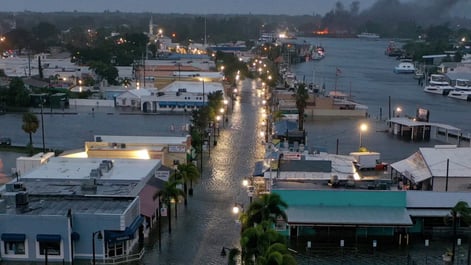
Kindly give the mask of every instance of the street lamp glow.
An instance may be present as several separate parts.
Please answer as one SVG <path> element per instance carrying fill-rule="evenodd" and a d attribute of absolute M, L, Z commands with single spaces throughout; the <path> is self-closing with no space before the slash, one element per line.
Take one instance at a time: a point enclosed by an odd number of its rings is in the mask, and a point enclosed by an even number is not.
<path fill-rule="evenodd" d="M 367 124 L 363 123 L 360 126 L 360 140 L 359 147 L 361 148 L 363 146 L 362 143 L 362 133 L 367 131 L 368 127 Z"/>
<path fill-rule="evenodd" d="M 243 179 L 242 184 L 244 187 L 247 187 L 249 183 L 250 182 L 246 179 Z"/>
<path fill-rule="evenodd" d="M 236 206 L 233 206 L 232 211 L 234 214 L 238 214 L 240 211 L 240 209 L 238 205 L 234 205 Z"/>
<path fill-rule="evenodd" d="M 220 111 L 221 114 L 225 113 L 224 112 L 224 108 L 221 108 Z"/>
<path fill-rule="evenodd" d="M 217 121 L 220 121 L 221 120 L 221 116 L 217 115 L 216 118 Z"/>
<path fill-rule="evenodd" d="M 226 99 L 225 98 L 223 102 L 225 106 L 226 105 L 228 104 L 228 100 Z"/>
<path fill-rule="evenodd" d="M 400 117 L 400 113 L 402 112 L 402 108 L 401 107 L 397 107 L 396 109 L 396 113 L 397 117 Z"/>

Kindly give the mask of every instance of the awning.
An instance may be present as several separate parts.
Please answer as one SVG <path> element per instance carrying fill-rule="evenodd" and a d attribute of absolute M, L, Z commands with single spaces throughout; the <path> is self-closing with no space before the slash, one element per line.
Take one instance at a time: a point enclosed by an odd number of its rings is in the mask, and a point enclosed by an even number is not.
<path fill-rule="evenodd" d="M 126 241 L 127 240 L 133 239 L 135 233 L 144 220 L 144 217 L 140 216 L 139 216 L 123 231 L 105 231 L 105 237 L 108 242 Z"/>
<path fill-rule="evenodd" d="M 411 226 L 413 223 L 406 209 L 399 207 L 378 207 L 356 206 L 291 206 L 285 210 L 289 221 L 287 222 L 291 225 L 330 226 L 403 226 Z"/>
<path fill-rule="evenodd" d="M 37 237 L 37 241 L 42 242 L 50 243 L 59 242 L 61 241 L 61 235 L 53 234 L 38 234 Z"/>
<path fill-rule="evenodd" d="M 408 209 L 407 211 L 410 216 L 413 217 L 444 217 L 450 215 L 450 209 Z"/>
<path fill-rule="evenodd" d="M 264 172 L 269 168 L 265 167 L 264 161 L 259 161 L 255 162 L 255 163 L 253 175 L 254 177 L 259 176 L 264 176 Z"/>
<path fill-rule="evenodd" d="M 390 167 L 397 171 L 410 180 L 415 183 L 419 183 L 432 177 L 432 176 L 420 152 L 417 152 L 405 159 L 391 164 Z"/>
<path fill-rule="evenodd" d="M 24 242 L 26 237 L 25 234 L 7 233 L 3 233 L 1 236 L 1 240 L 3 241 L 16 242 Z"/>

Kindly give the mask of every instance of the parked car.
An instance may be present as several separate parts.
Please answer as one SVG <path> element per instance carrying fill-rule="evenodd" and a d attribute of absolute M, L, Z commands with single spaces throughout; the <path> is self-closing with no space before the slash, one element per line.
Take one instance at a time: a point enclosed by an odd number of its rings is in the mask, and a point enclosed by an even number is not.
<path fill-rule="evenodd" d="M 9 145 L 7 146 L 11 145 L 11 139 L 7 137 L 1 137 L 0 140 L 0 145 Z"/>

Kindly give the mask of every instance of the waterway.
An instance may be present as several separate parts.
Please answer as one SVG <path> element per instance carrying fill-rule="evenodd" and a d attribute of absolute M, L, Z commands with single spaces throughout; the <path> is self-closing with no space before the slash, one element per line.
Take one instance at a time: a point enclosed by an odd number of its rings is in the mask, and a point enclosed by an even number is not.
<path fill-rule="evenodd" d="M 423 88 L 419 86 L 417 80 L 413 79 L 412 75 L 394 73 L 393 69 L 399 62 L 396 58 L 385 56 L 384 51 L 390 40 L 382 39 L 376 41 L 361 39 L 355 39 L 307 38 L 307 42 L 322 45 L 326 50 L 326 57 L 319 61 L 313 61 L 292 65 L 291 69 L 296 75 L 298 80 L 303 80 L 307 83 L 312 82 L 325 85 L 327 92 L 336 90 L 351 95 L 355 102 L 368 106 L 369 118 L 357 119 L 327 119 L 307 120 L 306 129 L 308 133 L 308 145 L 314 148 L 318 148 L 333 153 L 347 154 L 358 149 L 360 138 L 359 127 L 361 123 L 367 123 L 369 128 L 362 136 L 362 142 L 369 150 L 382 152 L 382 159 L 386 162 L 394 162 L 400 160 L 417 151 L 419 147 L 433 146 L 444 142 L 433 140 L 426 142 L 411 142 L 401 141 L 384 131 L 388 128 L 385 122 L 398 106 L 402 109 L 400 116 L 415 116 L 418 108 L 428 109 L 430 113 L 430 122 L 442 123 L 451 125 L 461 129 L 464 134 L 471 132 L 471 116 L 465 114 L 471 109 L 471 103 L 442 96 L 423 92 Z M 336 75 L 338 68 L 341 74 Z"/>

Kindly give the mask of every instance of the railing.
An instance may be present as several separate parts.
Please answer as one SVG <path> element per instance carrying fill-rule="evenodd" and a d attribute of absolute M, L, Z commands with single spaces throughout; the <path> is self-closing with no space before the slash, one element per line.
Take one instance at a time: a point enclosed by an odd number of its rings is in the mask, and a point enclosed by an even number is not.
<path fill-rule="evenodd" d="M 141 260 L 143 256 L 145 251 L 144 248 L 139 252 L 134 254 L 123 256 L 111 258 L 106 258 L 102 260 L 96 261 L 96 264 L 104 265 L 113 264 L 120 264 L 137 261 Z"/>

